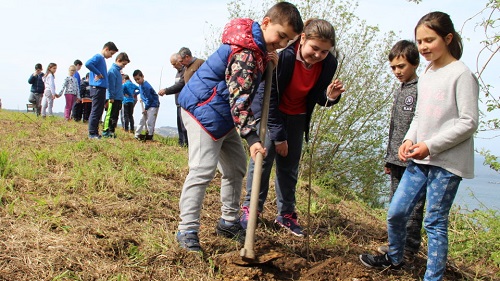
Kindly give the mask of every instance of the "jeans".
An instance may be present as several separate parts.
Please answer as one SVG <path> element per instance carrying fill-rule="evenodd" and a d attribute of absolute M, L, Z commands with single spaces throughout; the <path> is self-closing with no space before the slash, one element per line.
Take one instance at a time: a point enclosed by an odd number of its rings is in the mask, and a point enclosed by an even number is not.
<path fill-rule="evenodd" d="M 185 180 L 179 202 L 181 223 L 179 223 L 178 230 L 182 232 L 187 231 L 193 231 L 198 232 L 200 227 L 200 215 L 206 190 L 215 175 L 216 167 L 222 173 L 220 193 L 222 205 L 221 210 L 221 218 L 227 221 L 236 221 L 239 219 L 240 201 L 243 180 L 246 168 L 246 154 L 244 149 L 238 132 L 234 129 L 224 136 L 216 141 L 203 129 L 197 121 L 184 110 L 182 110 L 182 118 L 188 133 L 189 141 L 188 152 L 189 150 L 189 172 Z"/>
<path fill-rule="evenodd" d="M 414 209 L 409 218 L 406 228 L 407 233 L 406 240 L 405 251 L 413 254 L 417 254 L 420 248 L 421 240 L 422 240 L 421 233 L 423 218 L 424 214 L 425 200 L 425 194 L 417 203 Z M 391 201 L 394 194 L 398 187 L 406 167 L 393 164 L 391 164 L 390 168 L 391 186 L 389 202 Z"/>
<path fill-rule="evenodd" d="M 267 135 L 265 145 L 268 155 L 264 158 L 260 186 L 258 209 L 259 213 L 263 211 L 263 206 L 268 194 L 269 186 L 269 182 L 272 166 L 276 160 L 276 176 L 275 185 L 278 214 L 282 215 L 295 212 L 296 199 L 295 195 L 298 176 L 299 164 L 302 151 L 302 148 L 306 118 L 306 114 L 294 115 L 281 114 L 284 121 L 287 135 L 288 153 L 286 157 L 281 156 L 276 153 L 274 142 L 270 140 L 269 135 Z M 246 195 L 244 199 L 243 206 L 249 206 L 252 187 L 253 176 L 255 163 L 251 158 L 250 160 L 247 175 Z"/>
<path fill-rule="evenodd" d="M 125 130 L 128 131 L 130 128 L 130 131 L 135 131 L 135 127 L 133 113 L 135 104 L 132 102 L 127 103 L 123 104 L 123 113 L 124 121 L 123 125 Z"/>
<path fill-rule="evenodd" d="M 182 108 L 179 106 L 177 106 L 177 125 L 179 138 L 178 142 L 180 146 L 188 146 L 188 139 L 187 132 L 182 120 L 182 114 L 181 116 Z"/>
<path fill-rule="evenodd" d="M 106 98 L 106 88 L 91 86 L 90 93 L 92 100 L 92 106 L 88 126 L 89 135 L 99 135 L 99 123 L 102 117 L 104 109 Z"/>
<path fill-rule="evenodd" d="M 65 106 L 64 116 L 66 120 L 70 120 L 71 118 L 71 112 L 77 99 L 77 96 L 72 94 L 65 94 L 66 105 Z"/>
<path fill-rule="evenodd" d="M 446 267 L 448 248 L 448 238 L 447 233 L 449 212 L 458 189 L 460 182 L 462 178 L 439 167 L 428 165 L 418 164 L 410 162 L 393 197 L 389 207 L 387 219 L 388 223 L 389 251 L 389 257 L 394 264 L 399 264 L 403 259 L 406 235 L 406 228 L 407 222 L 416 204 L 426 192 L 426 212 L 424 220 L 424 227 L 427 233 L 428 239 L 428 254 L 427 267 L 424 278 L 425 281 L 435 281 L 442 280 Z"/>

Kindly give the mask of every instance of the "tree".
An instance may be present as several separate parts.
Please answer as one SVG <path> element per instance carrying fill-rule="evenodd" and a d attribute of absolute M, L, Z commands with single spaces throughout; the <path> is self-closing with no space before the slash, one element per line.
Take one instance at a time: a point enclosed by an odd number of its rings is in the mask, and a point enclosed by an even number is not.
<path fill-rule="evenodd" d="M 393 89 L 396 84 L 387 66 L 387 54 L 395 40 L 395 33 L 382 34 L 377 27 L 369 26 L 354 14 L 357 4 L 346 0 L 309 0 L 295 2 L 304 20 L 313 17 L 321 18 L 329 21 L 335 26 L 338 44 L 336 52 L 339 64 L 336 76 L 344 82 L 346 90 L 339 104 L 329 108 L 317 107 L 312 119 L 310 144 L 316 143 L 313 152 L 306 146 L 301 164 L 301 171 L 311 169 L 313 178 L 323 187 L 359 197 L 371 205 L 380 206 L 380 198 L 387 189 L 387 179 L 382 172 L 388 128 Z M 262 18 L 267 8 L 278 1 L 263 1 L 262 5 L 249 5 L 240 1 L 232 1 L 227 4 L 232 17 L 248 17 L 256 19 Z M 314 161 L 308 164 L 310 153 L 314 153 Z M 251 7 L 263 7 L 256 10 Z"/>

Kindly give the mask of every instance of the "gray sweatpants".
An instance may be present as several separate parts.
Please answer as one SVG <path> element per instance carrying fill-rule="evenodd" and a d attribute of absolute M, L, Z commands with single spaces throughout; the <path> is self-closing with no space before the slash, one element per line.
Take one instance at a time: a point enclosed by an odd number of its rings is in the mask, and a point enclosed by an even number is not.
<path fill-rule="evenodd" d="M 223 219 L 229 221 L 235 221 L 239 219 L 240 199 L 242 188 L 242 184 L 246 169 L 246 154 L 239 135 L 236 130 L 230 131 L 227 135 L 216 141 L 201 127 L 195 119 L 184 110 L 182 110 L 182 119 L 187 131 L 189 142 L 189 172 L 183 186 L 179 204 L 181 221 L 178 227 L 179 231 L 199 231 L 200 223 L 200 216 L 203 200 L 205 195 L 206 189 L 215 175 L 216 167 L 222 173 L 221 186 L 221 200 L 222 204 L 221 211 Z"/>

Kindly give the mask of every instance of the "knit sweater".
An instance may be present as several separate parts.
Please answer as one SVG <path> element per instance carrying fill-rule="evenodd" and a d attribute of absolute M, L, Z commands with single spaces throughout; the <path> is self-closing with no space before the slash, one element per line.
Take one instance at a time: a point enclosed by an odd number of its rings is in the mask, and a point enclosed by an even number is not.
<path fill-rule="evenodd" d="M 398 150 L 402 143 L 412 121 L 416 107 L 417 99 L 417 88 L 418 78 L 416 78 L 406 83 L 402 83 L 394 93 L 394 99 L 390 121 L 389 138 L 385 160 L 389 164 L 391 164 L 406 167 L 407 163 L 400 160 L 398 156 Z"/>
<path fill-rule="evenodd" d="M 455 61 L 437 70 L 428 69 L 420 77 L 418 85 L 418 100 L 415 115 L 407 133 L 404 139 L 413 141 L 413 143 L 424 142 L 429 149 L 430 155 L 423 160 L 412 160 L 416 163 L 437 166 L 463 178 L 474 178 L 474 145 L 473 136 L 478 126 L 478 103 L 479 87 L 477 79 L 469 69 L 460 61 Z"/>

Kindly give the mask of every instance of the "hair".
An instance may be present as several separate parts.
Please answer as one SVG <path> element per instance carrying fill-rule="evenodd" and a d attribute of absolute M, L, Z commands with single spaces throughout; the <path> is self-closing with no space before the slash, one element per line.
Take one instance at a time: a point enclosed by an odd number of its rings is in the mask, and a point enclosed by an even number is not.
<path fill-rule="evenodd" d="M 75 70 L 76 72 L 76 66 L 74 65 L 70 65 L 69 68 L 69 73 L 71 70 Z"/>
<path fill-rule="evenodd" d="M 449 15 L 443 12 L 435 11 L 427 14 L 420 19 L 417 24 L 415 28 L 415 35 L 419 26 L 424 25 L 428 28 L 436 32 L 440 36 L 444 39 L 448 34 L 452 34 L 452 40 L 448 45 L 448 49 L 450 53 L 454 58 L 458 60 L 461 58 L 463 50 L 463 45 L 461 37 L 455 30 L 453 23 Z"/>
<path fill-rule="evenodd" d="M 85 76 L 86 79 L 88 79 L 90 75 L 90 73 L 88 71 L 87 74 Z"/>
<path fill-rule="evenodd" d="M 82 61 L 78 59 L 74 61 L 74 65 L 76 66 L 81 65 L 83 65 Z"/>
<path fill-rule="evenodd" d="M 290 3 L 286 2 L 279 2 L 270 8 L 265 15 L 265 17 L 269 17 L 272 22 L 283 25 L 287 24 L 291 26 L 296 33 L 301 33 L 304 28 L 304 24 L 299 11 L 296 6 Z"/>
<path fill-rule="evenodd" d="M 182 47 L 179 51 L 178 53 L 181 57 L 182 58 L 186 57 L 187 56 L 193 57 L 192 56 L 192 54 L 189 48 L 185 47 Z"/>
<path fill-rule="evenodd" d="M 118 49 L 114 43 L 110 41 L 110 42 L 105 43 L 103 47 L 103 49 L 106 49 L 107 47 L 108 50 L 118 52 Z"/>
<path fill-rule="evenodd" d="M 116 61 L 128 61 L 126 62 L 130 63 L 130 58 L 129 60 L 128 55 L 124 52 L 122 52 L 118 54 L 116 58 Z"/>
<path fill-rule="evenodd" d="M 41 64 L 39 63 L 38 62 L 35 66 L 35 70 L 39 70 L 40 69 L 41 70 L 43 68 Z"/>
<path fill-rule="evenodd" d="M 122 74 L 123 79 L 128 80 L 130 80 L 130 78 L 128 74 Z"/>
<path fill-rule="evenodd" d="M 55 63 L 49 63 L 48 68 L 47 66 L 47 70 L 44 76 L 45 77 L 49 75 L 49 74 L 53 74 L 51 75 L 55 76 L 53 72 L 50 69 L 55 66 L 57 66 L 57 64 Z"/>
<path fill-rule="evenodd" d="M 334 27 L 328 21 L 321 19 L 312 18 L 307 20 L 304 24 L 304 28 L 303 32 L 306 40 L 312 40 L 314 39 L 323 41 L 327 41 L 331 44 L 333 49 L 337 48 L 336 47 L 336 39 Z"/>
<path fill-rule="evenodd" d="M 138 76 L 144 77 L 144 76 L 141 70 L 138 69 L 133 72 L 133 77 Z"/>
<path fill-rule="evenodd" d="M 420 62 L 419 52 L 417 47 L 415 43 L 411 41 L 405 40 L 401 40 L 396 43 L 391 49 L 388 56 L 389 61 L 391 61 L 395 59 L 395 58 L 402 57 L 406 59 L 409 63 L 415 66 L 418 66 Z"/>

